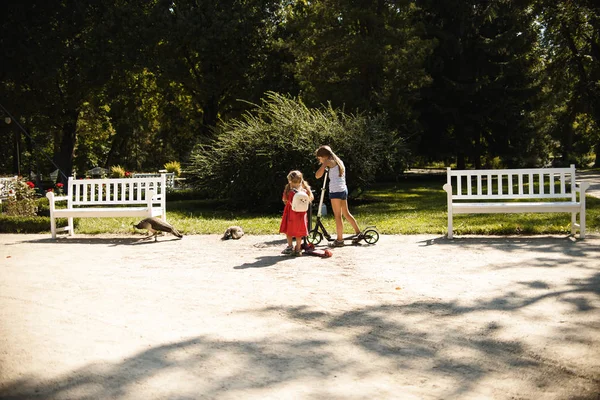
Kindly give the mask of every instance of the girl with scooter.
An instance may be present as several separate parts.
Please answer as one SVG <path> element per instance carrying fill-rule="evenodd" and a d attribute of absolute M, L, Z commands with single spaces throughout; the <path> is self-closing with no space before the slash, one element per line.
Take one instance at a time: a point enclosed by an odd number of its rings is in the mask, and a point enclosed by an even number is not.
<path fill-rule="evenodd" d="M 345 167 L 343 162 L 332 150 L 329 146 L 323 145 L 316 150 L 316 156 L 320 164 L 321 164 L 315 175 L 317 179 L 320 179 L 328 169 L 329 185 L 329 197 L 334 215 L 336 224 L 336 233 L 337 237 L 332 244 L 333 247 L 339 247 L 344 246 L 343 227 L 342 216 L 351 224 L 355 232 L 354 238 L 360 240 L 361 231 L 355 219 L 348 209 L 348 190 L 345 177 Z"/>

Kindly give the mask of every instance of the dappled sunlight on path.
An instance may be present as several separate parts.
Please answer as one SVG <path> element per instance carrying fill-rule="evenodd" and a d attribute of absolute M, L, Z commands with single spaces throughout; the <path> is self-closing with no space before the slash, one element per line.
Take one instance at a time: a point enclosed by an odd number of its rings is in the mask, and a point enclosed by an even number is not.
<path fill-rule="evenodd" d="M 188 236 L 181 240 L 138 245 L 124 238 L 83 236 L 54 243 L 39 235 L 0 235 L 0 309 L 2 324 L 0 328 L 0 397 L 19 399 L 113 399 L 166 398 L 249 399 L 282 398 L 314 399 L 471 398 L 509 399 L 514 398 L 594 398 L 600 385 L 600 237 L 581 240 L 565 237 L 462 237 L 451 241 L 434 235 L 382 236 L 378 244 L 336 248 L 331 258 L 281 256 L 282 236 L 246 236 L 238 241 L 220 241 L 218 235 Z"/>

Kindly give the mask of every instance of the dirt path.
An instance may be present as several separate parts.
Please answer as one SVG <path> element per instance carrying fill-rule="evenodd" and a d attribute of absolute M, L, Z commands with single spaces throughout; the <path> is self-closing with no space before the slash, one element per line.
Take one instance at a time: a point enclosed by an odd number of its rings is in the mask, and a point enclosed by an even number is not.
<path fill-rule="evenodd" d="M 596 171 L 586 171 L 578 173 L 578 180 L 581 181 L 589 182 L 590 186 L 586 192 L 587 194 L 595 197 L 600 198 L 600 172 Z"/>
<path fill-rule="evenodd" d="M 330 259 L 312 257 L 292 258 L 278 255 L 284 244 L 282 236 L 246 236 L 238 241 L 220 241 L 216 235 L 160 238 L 159 242 L 138 242 L 139 237 L 88 236 L 52 241 L 45 235 L 0 235 L 0 397 L 12 399 L 465 399 L 597 399 L 600 392 L 600 235 L 581 241 L 566 237 L 463 237 L 451 241 L 433 236 L 383 236 L 375 246 L 353 246 L 336 249 Z"/>

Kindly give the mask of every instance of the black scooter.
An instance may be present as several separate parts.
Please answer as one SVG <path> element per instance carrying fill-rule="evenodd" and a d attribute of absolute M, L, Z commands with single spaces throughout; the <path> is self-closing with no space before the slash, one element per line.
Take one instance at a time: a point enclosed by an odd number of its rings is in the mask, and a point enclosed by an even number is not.
<path fill-rule="evenodd" d="M 320 200 L 319 202 L 316 221 L 315 228 L 310 230 L 308 234 L 307 241 L 313 245 L 317 245 L 322 241 L 324 236 L 330 242 L 336 239 L 330 235 L 321 221 L 322 209 L 329 170 L 327 167 L 323 178 L 323 185 L 321 189 Z M 363 240 L 369 244 L 375 244 L 379 239 L 379 234 L 375 226 L 368 226 L 362 230 L 359 234 L 356 234 L 343 238 L 343 240 L 351 240 L 353 244 L 357 244 Z"/>

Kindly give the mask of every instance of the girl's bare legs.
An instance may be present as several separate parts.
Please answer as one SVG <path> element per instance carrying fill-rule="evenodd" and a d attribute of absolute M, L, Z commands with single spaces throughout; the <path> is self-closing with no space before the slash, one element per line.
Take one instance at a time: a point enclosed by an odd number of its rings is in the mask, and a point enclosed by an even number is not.
<path fill-rule="evenodd" d="M 302 239 L 300 238 L 296 238 L 296 242 L 295 251 L 297 252 L 301 252 L 302 250 L 302 246 L 301 248 L 302 243 Z"/>
<path fill-rule="evenodd" d="M 347 200 L 342 200 L 342 213 L 344 217 L 352 226 L 356 234 L 360 233 L 361 232 L 356 220 L 350 212 L 348 207 L 348 203 Z"/>
<path fill-rule="evenodd" d="M 334 214 L 336 224 L 336 228 L 337 240 L 343 240 L 343 223 L 342 216 L 351 224 L 356 234 L 360 233 L 360 230 L 356 221 L 352 214 L 350 213 L 347 200 L 335 199 L 331 199 L 331 204 Z"/>
<path fill-rule="evenodd" d="M 342 208 L 342 199 L 330 199 L 331 203 L 332 210 L 334 214 L 336 226 L 336 234 L 339 241 L 343 240 L 343 231 Z"/>

